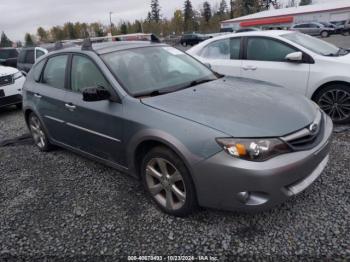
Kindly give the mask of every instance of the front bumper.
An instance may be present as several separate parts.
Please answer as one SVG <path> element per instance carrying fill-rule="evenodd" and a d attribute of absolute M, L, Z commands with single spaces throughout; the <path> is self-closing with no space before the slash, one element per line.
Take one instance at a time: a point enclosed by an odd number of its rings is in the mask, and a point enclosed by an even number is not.
<path fill-rule="evenodd" d="M 290 153 L 279 156 L 264 162 L 253 162 L 237 159 L 230 156 L 223 150 L 210 158 L 195 165 L 193 168 L 194 181 L 196 186 L 198 201 L 200 206 L 235 211 L 256 211 L 268 209 L 285 201 L 289 198 L 300 193 L 313 183 L 323 171 L 327 163 L 330 149 L 330 139 L 333 128 L 332 120 L 327 116 L 325 116 L 325 127 L 322 141 L 315 147 L 310 150 Z M 249 198 L 242 197 L 243 192 L 249 192 Z"/>
<path fill-rule="evenodd" d="M 0 86 L 0 92 L 1 92 L 3 96 L 2 97 L 0 93 L 0 107 L 3 107 L 11 105 L 18 104 L 22 103 L 22 88 L 25 81 L 25 77 L 20 77 L 22 78 L 17 79 L 11 84 L 3 86 Z"/>

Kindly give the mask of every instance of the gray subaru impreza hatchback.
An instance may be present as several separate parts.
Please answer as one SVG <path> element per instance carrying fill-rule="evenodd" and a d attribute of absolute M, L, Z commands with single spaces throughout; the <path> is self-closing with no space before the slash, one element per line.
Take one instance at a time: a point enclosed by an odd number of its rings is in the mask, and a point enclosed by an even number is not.
<path fill-rule="evenodd" d="M 218 75 L 190 56 L 172 47 L 159 43 L 137 42 L 115 42 L 92 44 L 88 40 L 80 47 L 58 50 L 40 59 L 29 73 L 23 89 L 23 106 L 26 122 L 38 148 L 47 152 L 54 145 L 68 149 L 132 175 L 141 179 L 147 192 L 161 210 L 169 214 L 180 216 L 188 215 L 198 206 L 240 211 L 263 210 L 274 206 L 303 191 L 318 178 L 327 164 L 333 125 L 329 117 L 314 103 L 281 87 L 271 85 L 267 83 Z"/>

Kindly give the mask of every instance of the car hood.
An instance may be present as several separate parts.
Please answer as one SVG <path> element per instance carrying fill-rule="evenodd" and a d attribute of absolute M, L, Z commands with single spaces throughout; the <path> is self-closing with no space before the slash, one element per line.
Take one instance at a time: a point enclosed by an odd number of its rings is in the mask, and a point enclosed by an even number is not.
<path fill-rule="evenodd" d="M 19 71 L 18 70 L 18 69 L 10 67 L 2 66 L 0 66 L 0 77 L 2 76 L 11 75 L 9 74 L 14 74 Z"/>
<path fill-rule="evenodd" d="M 179 91 L 159 96 L 144 98 L 140 101 L 146 105 L 169 113 L 201 124 L 220 131 L 230 136 L 237 137 L 276 137 L 288 134 L 305 127 L 314 121 L 318 109 L 313 103 L 303 96 L 295 94 L 281 87 L 270 85 L 268 83 L 240 78 L 226 77 L 221 79 Z"/>

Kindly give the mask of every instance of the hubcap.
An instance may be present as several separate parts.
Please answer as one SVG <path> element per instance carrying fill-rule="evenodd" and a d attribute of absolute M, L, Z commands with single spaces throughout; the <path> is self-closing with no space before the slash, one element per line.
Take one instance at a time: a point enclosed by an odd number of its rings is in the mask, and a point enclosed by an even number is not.
<path fill-rule="evenodd" d="M 149 190 L 151 194 L 159 204 L 166 208 L 170 210 L 176 210 L 181 208 L 184 204 L 186 200 L 186 190 L 182 175 L 176 168 L 175 166 L 168 161 L 162 158 L 154 158 L 149 161 L 146 167 L 146 182 Z"/>
<path fill-rule="evenodd" d="M 324 110 L 333 120 L 337 121 L 341 121 L 346 119 L 350 117 L 350 93 L 346 91 L 342 90 L 338 90 L 334 89 L 335 90 L 330 90 L 324 93 L 320 98 L 318 102 L 318 103 L 322 110 Z"/>
<path fill-rule="evenodd" d="M 38 118 L 36 116 L 32 116 L 30 119 L 29 124 L 30 128 L 35 144 L 40 148 L 46 147 L 45 146 L 45 135 L 41 127 L 41 125 Z"/>

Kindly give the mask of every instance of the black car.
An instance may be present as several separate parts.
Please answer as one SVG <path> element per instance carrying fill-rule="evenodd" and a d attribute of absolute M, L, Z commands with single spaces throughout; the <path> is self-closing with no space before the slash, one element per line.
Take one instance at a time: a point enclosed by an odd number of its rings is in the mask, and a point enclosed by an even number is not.
<path fill-rule="evenodd" d="M 28 47 L 21 49 L 21 50 L 18 56 L 17 64 L 17 68 L 21 71 L 23 71 L 27 73 L 29 72 L 31 68 L 38 58 L 44 55 L 49 52 L 45 49 L 40 47 Z"/>
<path fill-rule="evenodd" d="M 194 33 L 189 33 L 191 34 L 186 34 L 182 35 L 180 42 L 181 45 L 184 46 L 190 45 L 193 46 L 203 41 L 208 39 L 210 37 L 207 37 L 203 35 Z"/>
<path fill-rule="evenodd" d="M 17 64 L 18 50 L 15 48 L 0 48 L 0 64 L 6 66 L 8 66 L 16 68 Z"/>

